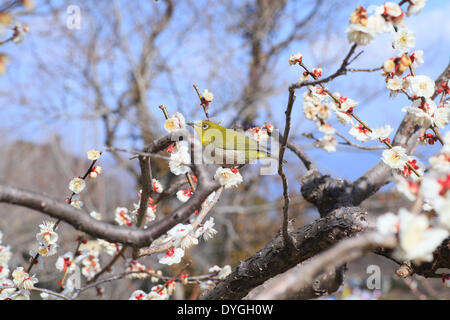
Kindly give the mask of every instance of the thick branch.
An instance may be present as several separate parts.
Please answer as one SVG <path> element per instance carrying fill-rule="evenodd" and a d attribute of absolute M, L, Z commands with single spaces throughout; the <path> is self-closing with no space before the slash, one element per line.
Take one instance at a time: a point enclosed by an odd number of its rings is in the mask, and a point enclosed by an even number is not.
<path fill-rule="evenodd" d="M 108 223 L 96 220 L 67 204 L 33 192 L 22 190 L 4 185 L 0 185 L 0 202 L 18 205 L 39 211 L 48 215 L 54 218 L 59 219 L 71 225 L 76 229 L 85 232 L 94 237 L 103 239 L 108 241 L 121 243 L 135 247 L 142 247 L 150 245 L 152 241 L 162 235 L 172 227 L 188 218 L 195 210 L 199 208 L 208 195 L 220 186 L 207 180 L 200 179 L 199 187 L 191 198 L 185 203 L 173 211 L 171 215 L 161 220 L 154 223 L 144 230 L 131 227 L 125 227 L 108 224 Z"/>
<path fill-rule="evenodd" d="M 342 284 L 344 279 L 344 273 L 346 269 L 345 265 L 335 269 L 333 269 L 323 273 L 314 279 L 314 282 L 309 285 L 301 289 L 286 295 L 286 299 L 291 300 L 300 300 L 313 299 L 325 295 L 330 294 L 338 290 Z M 292 270 L 291 269 L 267 281 L 262 285 L 252 290 L 243 300 L 253 300 L 257 296 L 265 291 L 275 282 L 282 278 L 284 275 Z M 296 269 L 305 267 L 301 264 L 294 267 Z M 306 265 L 309 262 L 305 262 Z"/>
<path fill-rule="evenodd" d="M 241 299 L 252 289 L 278 274 L 286 271 L 301 262 L 332 246 L 333 244 L 342 239 L 356 234 L 366 228 L 367 224 L 365 219 L 366 213 L 359 208 L 353 207 L 349 208 L 340 208 L 334 211 L 325 217 L 317 220 L 311 224 L 300 228 L 289 233 L 294 240 L 294 247 L 290 246 L 285 246 L 283 238 L 280 233 L 262 249 L 236 267 L 234 271 L 224 280 L 218 284 L 215 288 L 203 295 L 201 299 Z"/>
<path fill-rule="evenodd" d="M 310 286 L 314 280 L 320 273 L 337 267 L 358 258 L 377 247 L 393 247 L 396 243 L 395 238 L 384 238 L 378 234 L 374 233 L 363 235 L 344 240 L 339 243 L 330 249 L 317 256 L 310 262 L 303 267 L 294 268 L 287 272 L 275 282 L 274 282 L 258 295 L 254 297 L 255 300 L 266 299 L 282 299 L 287 297 Z"/>

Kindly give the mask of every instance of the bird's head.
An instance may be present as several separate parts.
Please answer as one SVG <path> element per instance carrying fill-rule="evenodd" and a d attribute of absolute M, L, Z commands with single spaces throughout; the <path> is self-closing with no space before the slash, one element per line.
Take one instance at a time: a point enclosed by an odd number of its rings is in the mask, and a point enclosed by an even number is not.
<path fill-rule="evenodd" d="M 187 123 L 188 125 L 193 127 L 194 128 L 201 139 L 203 145 L 207 145 L 213 142 L 217 137 L 218 136 L 222 136 L 226 134 L 225 128 L 216 123 L 213 122 L 208 120 L 204 120 L 194 123 Z"/>

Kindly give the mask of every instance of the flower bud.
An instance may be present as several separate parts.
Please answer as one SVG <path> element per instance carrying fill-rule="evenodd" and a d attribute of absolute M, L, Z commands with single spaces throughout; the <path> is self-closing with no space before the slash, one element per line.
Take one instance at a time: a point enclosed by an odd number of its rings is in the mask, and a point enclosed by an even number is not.
<path fill-rule="evenodd" d="M 383 67 L 384 72 L 389 73 L 393 72 L 395 69 L 395 65 L 394 61 L 393 61 L 389 59 L 384 62 Z"/>

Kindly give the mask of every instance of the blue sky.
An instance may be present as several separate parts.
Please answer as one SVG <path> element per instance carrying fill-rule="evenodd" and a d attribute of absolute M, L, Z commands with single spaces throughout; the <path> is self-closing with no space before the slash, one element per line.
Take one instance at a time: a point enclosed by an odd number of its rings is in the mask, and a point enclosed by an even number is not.
<path fill-rule="evenodd" d="M 85 113 L 88 107 L 73 97 L 83 97 L 83 89 L 77 86 L 76 78 L 70 78 L 71 71 L 61 70 L 64 78 L 57 74 L 53 77 L 39 74 L 33 68 L 37 56 L 57 66 L 59 57 L 64 55 L 65 41 L 60 39 L 56 42 L 48 40 L 40 31 L 49 29 L 45 24 L 45 16 L 25 18 L 31 30 L 24 43 L 18 46 L 9 45 L 0 48 L 14 57 L 7 74 L 0 79 L 0 87 L 4 97 L 13 90 L 31 93 L 34 98 L 34 105 L 55 105 L 62 110 L 78 115 Z M 160 104 L 167 105 L 171 114 L 177 111 L 183 112 L 188 120 L 195 120 L 201 115 L 192 85 L 196 83 L 202 88 L 207 88 L 215 94 L 216 98 L 211 108 L 221 109 L 221 102 L 228 100 L 236 91 L 236 73 L 227 73 L 226 63 L 239 64 L 245 57 L 241 52 L 225 61 L 223 69 L 215 70 L 214 65 L 208 65 L 202 55 L 213 42 L 209 43 L 200 27 L 187 35 L 187 39 L 181 48 L 177 47 L 178 43 L 168 35 L 165 39 L 163 54 L 174 61 L 182 54 L 184 63 L 195 67 L 181 67 L 174 72 L 175 86 L 185 100 L 156 90 L 149 93 L 151 104 L 155 109 L 155 117 L 162 117 L 156 107 Z M 65 148 L 77 156 L 84 157 L 85 151 L 93 147 L 101 149 L 103 145 L 103 130 L 100 123 L 73 118 L 40 120 L 41 115 L 31 109 L 22 109 L 28 104 L 14 95 L 14 99 L 2 100 L 3 106 L 0 110 L 0 114 L 5 120 L 1 121 L 0 130 L 9 141 L 21 139 L 44 143 L 54 133 L 62 134 Z M 301 75 L 301 69 L 288 66 L 287 60 L 291 53 L 303 52 L 305 64 L 311 67 L 324 66 L 324 76 L 334 72 L 350 46 L 344 33 L 349 15 L 355 8 L 349 7 L 334 18 L 339 26 L 332 30 L 328 39 L 323 38 L 319 27 L 317 40 L 298 43 L 282 53 L 279 60 L 274 67 L 280 76 L 276 83 L 280 85 L 279 93 L 267 100 L 274 115 L 268 119 L 265 112 L 261 112 L 258 125 L 267 120 L 283 131 L 284 125 L 284 111 L 287 101 L 287 87 Z M 408 100 L 401 96 L 391 99 L 381 76 L 376 73 L 355 73 L 339 78 L 327 85 L 333 93 L 337 91 L 361 103 L 354 112 L 371 126 L 389 124 L 396 129 L 403 116 L 402 108 L 408 104 Z M 450 1 L 428 0 L 427 5 L 421 14 L 406 19 L 406 25 L 416 33 L 416 48 L 424 50 L 425 65 L 416 72 L 436 78 L 449 62 L 450 42 L 450 21 L 447 16 L 450 11 Z M 335 154 L 311 148 L 312 141 L 300 136 L 304 132 L 312 132 L 319 136 L 314 124 L 304 119 L 302 111 L 302 92 L 298 92 L 293 112 L 293 134 L 297 137 L 296 142 L 304 147 L 322 170 L 350 180 L 356 179 L 380 159 L 381 151 L 363 151 L 341 146 Z M 364 52 L 351 67 L 372 68 L 381 65 L 384 61 L 397 53 L 390 47 L 390 35 L 381 35 L 369 45 L 362 48 Z M 182 25 L 191 18 L 191 13 L 184 11 L 177 16 L 177 23 Z M 241 45 L 238 36 L 227 39 L 226 44 L 228 48 Z M 347 134 L 349 127 L 344 127 L 333 118 L 332 123 L 341 133 Z M 439 150 L 436 146 L 425 149 L 419 146 L 418 153 L 430 154 Z M 218 119 L 226 121 L 234 115 L 232 110 L 219 114 Z M 367 6 L 371 4 L 380 5 L 382 1 L 365 1 L 355 1 L 355 6 L 362 4 Z M 101 75 L 111 71 L 107 62 L 100 70 Z M 223 25 L 218 23 L 213 26 L 218 33 L 223 32 Z M 81 36 L 84 28 L 89 28 L 90 24 L 86 22 L 76 35 Z M 49 89 L 42 92 L 39 86 L 34 86 L 38 81 Z M 220 71 L 221 80 L 217 81 L 211 76 Z M 74 56 L 74 68 L 83 64 Z M 112 86 L 119 91 L 123 82 L 118 82 Z M 73 90 L 70 95 L 65 96 L 60 90 Z M 217 40 L 214 49 L 220 50 L 222 44 Z M 289 156 L 289 163 L 296 163 L 295 157 Z M 324 63 L 331 57 L 336 58 L 333 63 Z M 131 146 L 125 140 L 119 147 Z M 61 105 L 60 97 L 67 97 L 65 103 Z M 83 9 L 83 1 L 73 1 L 79 4 Z M 106 162 L 111 159 L 106 155 Z"/>

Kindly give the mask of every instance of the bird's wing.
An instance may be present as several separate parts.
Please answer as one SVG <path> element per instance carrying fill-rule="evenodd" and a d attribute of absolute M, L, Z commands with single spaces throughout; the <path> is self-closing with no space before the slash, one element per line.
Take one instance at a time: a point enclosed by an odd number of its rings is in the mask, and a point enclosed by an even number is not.
<path fill-rule="evenodd" d="M 224 138 L 225 140 L 223 145 L 225 145 L 225 149 L 240 150 L 248 150 L 261 151 L 266 153 L 270 153 L 266 147 L 260 144 L 255 140 L 241 133 L 237 133 L 230 129 L 226 129 L 226 134 Z"/>

